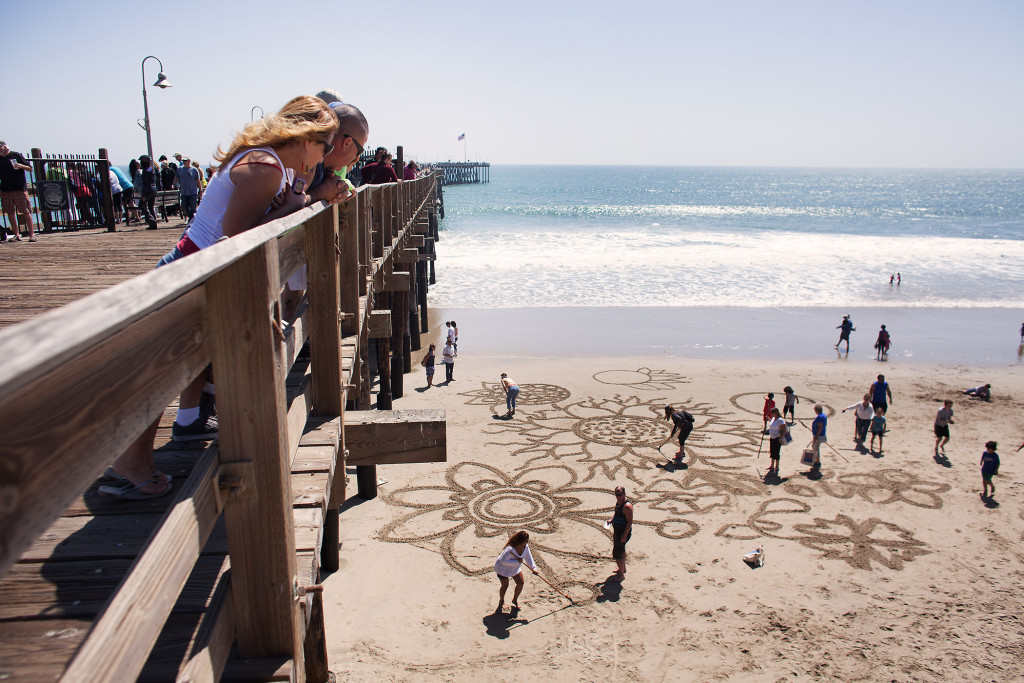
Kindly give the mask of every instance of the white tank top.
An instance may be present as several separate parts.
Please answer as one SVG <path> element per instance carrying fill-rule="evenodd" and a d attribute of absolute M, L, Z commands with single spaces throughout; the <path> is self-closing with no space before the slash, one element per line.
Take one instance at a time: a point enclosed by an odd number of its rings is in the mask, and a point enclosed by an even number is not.
<path fill-rule="evenodd" d="M 291 182 L 292 170 L 286 169 L 274 150 L 268 147 L 261 147 L 245 151 L 232 159 L 212 176 L 203 195 L 197 211 L 187 230 L 187 236 L 200 249 L 205 249 L 224 236 L 223 229 L 223 219 L 235 186 L 230 177 L 230 172 L 234 165 L 250 152 L 263 151 L 273 156 L 282 172 L 279 193 L 285 189 L 286 183 Z M 271 209 L 268 204 L 267 213 Z"/>

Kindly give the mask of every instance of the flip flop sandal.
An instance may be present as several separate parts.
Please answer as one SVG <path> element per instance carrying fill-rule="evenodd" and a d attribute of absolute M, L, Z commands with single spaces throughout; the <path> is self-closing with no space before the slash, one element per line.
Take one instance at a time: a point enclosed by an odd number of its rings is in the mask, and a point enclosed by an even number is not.
<path fill-rule="evenodd" d="M 129 479 L 118 473 L 111 467 L 108 467 L 105 471 L 103 475 L 105 477 L 126 483 L 129 483 Z M 172 483 L 173 477 L 159 471 L 155 471 L 155 477 L 164 477 L 167 483 Z"/>
<path fill-rule="evenodd" d="M 101 486 L 98 490 L 99 494 L 106 496 L 113 497 L 125 500 L 147 500 L 159 498 L 168 494 L 172 490 L 172 485 L 168 482 L 162 491 L 155 493 L 146 493 L 140 489 L 150 484 L 159 484 L 160 482 L 154 478 L 136 485 L 129 483 L 122 487 L 108 486 Z"/>

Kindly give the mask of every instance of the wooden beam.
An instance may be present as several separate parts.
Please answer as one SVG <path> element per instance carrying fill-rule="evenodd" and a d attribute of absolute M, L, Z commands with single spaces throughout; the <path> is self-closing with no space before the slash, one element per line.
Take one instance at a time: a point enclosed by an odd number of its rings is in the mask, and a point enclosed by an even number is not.
<path fill-rule="evenodd" d="M 420 410 L 348 411 L 344 416 L 345 445 L 349 452 L 345 462 L 349 466 L 422 462 L 446 462 L 446 430 L 445 411 L 441 409 L 422 409 Z"/>
<path fill-rule="evenodd" d="M 410 234 L 407 238 L 406 242 L 406 246 L 409 247 L 416 248 L 424 246 L 426 239 L 424 235 Z"/>
<path fill-rule="evenodd" d="M 392 274 L 385 276 L 382 291 L 389 291 L 393 292 L 400 291 L 409 291 L 411 287 L 411 279 L 409 273 L 405 272 L 393 272 Z"/>
<path fill-rule="evenodd" d="M 373 310 L 370 315 L 368 326 L 369 337 L 378 339 L 390 337 L 392 327 L 390 310 L 386 309 L 380 310 Z"/>
<path fill-rule="evenodd" d="M 396 251 L 393 260 L 394 263 L 409 263 L 417 261 L 419 257 L 418 249 L 414 248 L 407 248 L 399 251 Z"/>

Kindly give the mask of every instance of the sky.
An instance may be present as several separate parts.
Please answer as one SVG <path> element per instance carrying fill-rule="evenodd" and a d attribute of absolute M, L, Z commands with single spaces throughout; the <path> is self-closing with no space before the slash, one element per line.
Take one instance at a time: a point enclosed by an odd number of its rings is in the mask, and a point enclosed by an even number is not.
<path fill-rule="evenodd" d="M 144 66 L 155 154 L 182 152 L 205 164 L 250 118 L 253 105 L 270 114 L 292 97 L 333 87 L 368 116 L 371 146 L 404 147 L 406 157 L 424 162 L 469 159 L 501 164 L 581 164 L 961 168 L 1022 168 L 1024 159 L 1024 2 L 975 0 L 825 1 L 681 0 L 494 2 L 483 0 L 301 3 L 223 0 L 166 3 L 0 0 L 0 22 L 7 37 L 0 76 L 5 96 L 0 121 L 0 138 L 21 153 L 94 153 L 103 146 L 117 165 L 146 152 L 145 134 L 135 122 L 143 117 L 141 62 L 148 54 L 158 57 L 173 88 L 155 89 L 158 62 L 149 59 Z"/>

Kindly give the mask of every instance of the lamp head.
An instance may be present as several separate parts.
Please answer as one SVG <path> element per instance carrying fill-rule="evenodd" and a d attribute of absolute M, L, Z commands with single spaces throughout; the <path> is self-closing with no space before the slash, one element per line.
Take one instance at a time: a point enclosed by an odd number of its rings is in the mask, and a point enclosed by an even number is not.
<path fill-rule="evenodd" d="M 163 72 L 159 72 L 157 80 L 153 85 L 156 87 L 165 88 L 172 87 L 168 80 Z"/>

